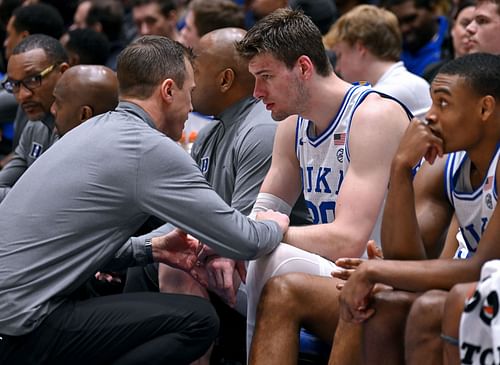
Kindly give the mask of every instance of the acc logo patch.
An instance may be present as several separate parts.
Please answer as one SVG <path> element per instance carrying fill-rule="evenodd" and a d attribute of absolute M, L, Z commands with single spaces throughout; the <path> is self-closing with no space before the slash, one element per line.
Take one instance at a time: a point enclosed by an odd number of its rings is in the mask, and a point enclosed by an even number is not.
<path fill-rule="evenodd" d="M 489 209 L 493 209 L 493 206 L 491 193 L 488 193 L 485 198 L 486 205 Z"/>
<path fill-rule="evenodd" d="M 344 154 L 344 150 L 343 148 L 339 148 L 336 153 L 336 156 L 339 163 L 343 163 Z"/>

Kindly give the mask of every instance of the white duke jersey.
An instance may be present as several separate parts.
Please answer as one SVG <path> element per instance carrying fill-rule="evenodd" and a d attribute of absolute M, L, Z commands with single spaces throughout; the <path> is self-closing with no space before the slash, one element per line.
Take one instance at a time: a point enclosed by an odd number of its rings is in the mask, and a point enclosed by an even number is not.
<path fill-rule="evenodd" d="M 331 223 L 335 218 L 335 209 L 338 196 L 350 162 L 349 147 L 349 133 L 353 115 L 356 109 L 370 93 L 375 92 L 381 96 L 395 99 L 365 86 L 352 86 L 346 94 L 337 114 L 328 127 L 321 135 L 316 136 L 314 132 L 314 126 L 312 122 L 299 116 L 297 121 L 295 146 L 296 152 L 300 165 L 304 195 L 308 209 L 314 224 Z M 380 223 L 380 216 L 374 231 L 373 239 L 379 239 Z"/>
<path fill-rule="evenodd" d="M 447 159 L 445 171 L 445 184 L 447 196 L 454 209 L 460 228 L 463 240 L 459 240 L 459 246 L 454 257 L 462 259 L 470 257 L 476 252 L 480 239 L 486 228 L 497 203 L 496 170 L 500 153 L 500 145 L 498 145 L 494 156 L 490 163 L 486 177 L 480 186 L 474 190 L 471 183 L 470 178 L 471 162 L 466 152 L 462 151 L 450 154 Z"/>

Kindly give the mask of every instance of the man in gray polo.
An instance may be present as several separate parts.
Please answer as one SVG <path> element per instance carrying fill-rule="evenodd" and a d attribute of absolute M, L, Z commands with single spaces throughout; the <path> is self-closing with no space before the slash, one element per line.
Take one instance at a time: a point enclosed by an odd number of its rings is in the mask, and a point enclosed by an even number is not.
<path fill-rule="evenodd" d="M 29 120 L 23 130 L 18 144 L 12 158 L 0 172 L 0 202 L 4 199 L 11 188 L 30 165 L 55 142 L 58 137 L 54 130 L 55 123 L 50 111 L 54 98 L 52 94 L 56 83 L 68 67 L 67 56 L 63 48 L 56 38 L 40 34 L 35 34 L 27 37 L 14 48 L 10 57 L 7 70 L 7 78 L 3 85 L 5 90 L 14 94 L 16 100 Z"/>

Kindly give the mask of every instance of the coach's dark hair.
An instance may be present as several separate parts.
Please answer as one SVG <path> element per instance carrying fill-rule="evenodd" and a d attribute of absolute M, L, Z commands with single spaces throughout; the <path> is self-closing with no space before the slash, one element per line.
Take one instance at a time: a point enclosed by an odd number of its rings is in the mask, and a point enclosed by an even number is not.
<path fill-rule="evenodd" d="M 43 49 L 49 60 L 54 64 L 60 64 L 64 62 L 68 62 L 68 57 L 61 43 L 56 39 L 52 37 L 42 34 L 33 34 L 35 35 L 30 35 L 22 40 L 13 50 L 12 55 L 20 54 L 36 49 Z"/>
<path fill-rule="evenodd" d="M 255 55 L 263 53 L 269 53 L 286 64 L 288 68 L 292 68 L 300 56 L 305 55 L 309 57 L 314 65 L 318 74 L 322 76 L 327 76 L 331 74 L 333 70 L 324 47 L 321 34 L 310 18 L 300 11 L 292 10 L 288 8 L 283 8 L 275 11 L 262 19 L 253 26 L 241 41 L 237 43 L 237 49 L 241 56 L 247 59 L 252 59 Z"/>
<path fill-rule="evenodd" d="M 466 55 L 448 62 L 440 68 L 438 74 L 455 75 L 463 77 L 468 85 L 479 95 L 491 95 L 500 101 L 500 56 L 486 53 L 473 53 L 475 54 Z"/>
<path fill-rule="evenodd" d="M 21 32 L 26 31 L 30 34 L 36 34 L 38 33 L 47 35 L 59 39 L 62 35 L 64 31 L 64 22 L 62 16 L 56 8 L 50 5 L 41 3 L 27 6 L 22 6 L 13 11 L 12 17 L 14 16 L 13 26 L 17 32 Z"/>
<path fill-rule="evenodd" d="M 121 95 L 131 96 L 141 99 L 145 99 L 151 96 L 155 88 L 165 79 L 170 78 L 174 81 L 179 88 L 183 87 L 187 71 L 185 65 L 186 57 L 191 63 L 193 60 L 193 55 L 192 51 L 181 44 L 166 37 L 147 35 L 139 38 L 133 42 L 122 51 L 118 57 L 117 66 L 117 74 L 119 85 Z"/>

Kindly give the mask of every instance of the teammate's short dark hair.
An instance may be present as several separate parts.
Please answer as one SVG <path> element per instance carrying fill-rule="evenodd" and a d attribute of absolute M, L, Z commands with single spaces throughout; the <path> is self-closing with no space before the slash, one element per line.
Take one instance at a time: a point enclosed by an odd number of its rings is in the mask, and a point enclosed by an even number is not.
<path fill-rule="evenodd" d="M 49 36 L 42 34 L 33 34 L 23 39 L 13 50 L 12 55 L 20 54 L 36 49 L 43 49 L 51 63 L 56 64 L 60 64 L 64 62 L 68 62 L 68 57 L 62 45 L 59 40 Z"/>
<path fill-rule="evenodd" d="M 424 8 L 428 10 L 433 10 L 435 6 L 436 6 L 438 1 L 436 0 L 382 0 L 381 5 L 384 7 L 388 8 L 390 7 L 399 5 L 410 1 L 414 3 L 416 9 L 417 8 Z"/>
<path fill-rule="evenodd" d="M 192 51 L 181 44 L 166 37 L 149 35 L 141 37 L 134 41 L 123 50 L 118 57 L 117 68 L 117 75 L 119 83 L 120 95 L 132 96 L 143 100 L 151 96 L 155 88 L 167 78 L 171 78 L 179 88 L 182 88 L 186 77 L 186 69 L 185 60 L 188 59 L 191 63 L 193 59 Z"/>
<path fill-rule="evenodd" d="M 165 17 L 169 17 L 170 12 L 177 9 L 177 2 L 174 0 L 132 0 L 131 2 L 131 6 L 133 7 L 150 4 L 153 3 L 157 3 L 159 6 L 161 12 Z"/>
<path fill-rule="evenodd" d="M 84 64 L 105 65 L 109 56 L 110 50 L 110 43 L 104 35 L 89 28 L 84 28 L 82 29 L 75 29 L 68 32 L 69 39 L 66 45 L 66 50 L 76 53 L 79 57 L 79 63 Z"/>
<path fill-rule="evenodd" d="M 102 27 L 102 31 L 108 38 L 110 42 L 119 40 L 122 34 L 122 30 L 124 14 L 123 4 L 116 0 L 93 0 L 85 21 L 87 26 L 91 27 L 98 23 L 100 23 Z"/>
<path fill-rule="evenodd" d="M 243 8 L 235 3 L 231 0 L 192 0 L 189 5 L 189 9 L 194 13 L 194 21 L 199 37 L 200 37 L 214 30 L 229 27 L 245 28 L 245 16 Z"/>
<path fill-rule="evenodd" d="M 60 38 L 64 31 L 64 24 L 62 16 L 56 8 L 47 4 L 40 3 L 32 5 L 18 7 L 13 13 L 14 19 L 13 26 L 17 32 L 21 32 L 26 31 L 30 34 L 44 34 L 52 37 L 58 39 Z"/>
<path fill-rule="evenodd" d="M 500 101 L 500 56 L 486 53 L 474 53 L 457 58 L 446 63 L 440 68 L 438 74 L 457 75 L 463 77 L 468 85 L 470 85 L 471 89 L 479 95 L 491 95 Z"/>
<path fill-rule="evenodd" d="M 0 23 L 3 28 L 5 28 L 9 20 L 12 15 L 13 11 L 17 8 L 22 4 L 22 0 L 3 0 L 1 1 L 0 2 Z"/>
<path fill-rule="evenodd" d="M 309 57 L 314 65 L 318 74 L 322 76 L 327 76 L 333 72 L 331 64 L 327 56 L 322 40 L 322 36 L 319 30 L 314 24 L 311 19 L 301 12 L 284 8 L 275 11 L 257 22 L 248 32 L 242 41 L 238 42 L 237 47 L 238 52 L 245 58 L 250 59 L 256 55 L 262 53 L 267 53 L 272 55 L 286 64 L 291 69 L 295 64 L 297 60 L 300 56 L 305 55 Z"/>

